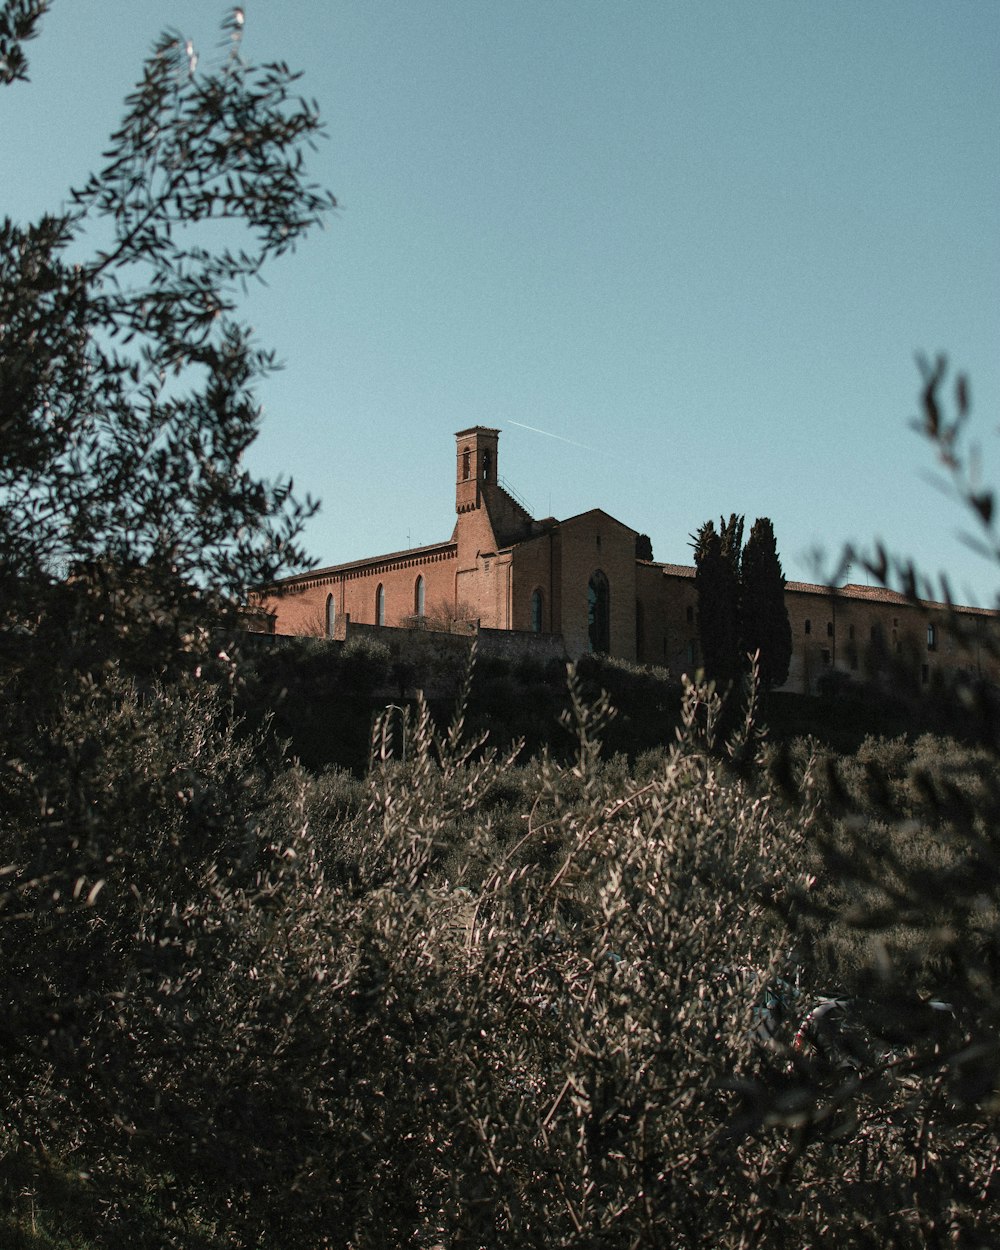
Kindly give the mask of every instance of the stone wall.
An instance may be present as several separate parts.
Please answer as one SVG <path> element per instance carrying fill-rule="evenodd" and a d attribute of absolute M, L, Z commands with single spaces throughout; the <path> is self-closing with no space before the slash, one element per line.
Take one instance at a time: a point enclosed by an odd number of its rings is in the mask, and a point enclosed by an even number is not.
<path fill-rule="evenodd" d="M 473 624 L 463 632 L 448 632 L 426 628 L 399 628 L 356 623 L 348 620 L 345 624 L 345 642 L 364 637 L 378 642 L 388 648 L 397 688 L 393 693 L 404 694 L 421 688 L 429 697 L 452 697 L 461 682 L 473 640 L 478 642 L 477 653 L 480 658 L 498 658 L 513 662 L 525 657 L 532 657 L 544 662 L 554 659 L 565 660 L 566 654 L 561 635 L 478 628 Z"/>

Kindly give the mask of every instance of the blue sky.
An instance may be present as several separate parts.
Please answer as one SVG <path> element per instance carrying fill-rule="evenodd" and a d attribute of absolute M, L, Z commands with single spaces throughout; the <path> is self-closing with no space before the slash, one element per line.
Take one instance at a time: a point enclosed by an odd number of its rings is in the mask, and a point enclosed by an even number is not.
<path fill-rule="evenodd" d="M 303 69 L 303 92 L 318 99 L 330 133 L 312 167 L 343 207 L 247 301 L 247 317 L 286 365 L 260 392 L 267 414 L 251 465 L 323 500 L 306 540 L 322 564 L 444 539 L 453 528 L 453 432 L 477 422 L 501 428 L 500 471 L 537 515 L 569 516 L 597 505 L 651 537 L 657 559 L 689 563 L 688 537 L 705 519 L 734 511 L 772 517 L 787 577 L 812 580 L 816 549 L 834 561 L 844 543 L 882 541 L 932 574 L 946 569 L 960 598 L 992 602 L 1000 572 L 961 545 L 962 514 L 927 480 L 933 458 L 907 424 L 916 413 L 916 353 L 943 351 L 969 376 L 985 478 L 1000 485 L 1000 3 L 976 0 L 950 5 L 913 0 L 794 0 L 683 4 L 660 0 L 247 0 L 245 55 Z M 152 40 L 165 26 L 180 29 L 211 60 L 226 7 L 201 0 L 56 0 L 30 53 L 32 82 L 0 93 L 0 212 L 22 221 L 53 207 L 94 168 Z"/>

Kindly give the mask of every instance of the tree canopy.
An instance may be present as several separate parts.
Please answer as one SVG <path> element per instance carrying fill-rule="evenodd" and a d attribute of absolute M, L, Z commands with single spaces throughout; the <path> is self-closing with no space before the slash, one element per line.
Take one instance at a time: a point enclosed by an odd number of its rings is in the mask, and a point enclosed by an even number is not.
<path fill-rule="evenodd" d="M 742 553 L 742 595 L 741 600 L 742 644 L 747 654 L 759 653 L 759 671 L 762 685 L 766 690 L 781 685 L 787 680 L 792 648 L 792 637 L 784 596 L 785 582 L 771 521 L 765 517 L 756 519 Z"/>
<path fill-rule="evenodd" d="M 786 681 L 791 654 L 791 634 L 784 598 L 785 581 L 777 551 L 772 524 L 768 518 L 757 518 L 743 546 L 744 518 L 734 513 L 726 520 L 721 517 L 718 531 L 712 521 L 705 522 L 694 539 L 699 638 L 706 675 L 722 683 L 731 683 L 747 666 L 750 656 L 759 653 L 759 677 L 766 690 Z"/>
<path fill-rule="evenodd" d="M 0 221 L 0 640 L 43 637 L 51 650 L 53 625 L 69 621 L 73 640 L 110 633 L 153 662 L 192 646 L 201 629 L 233 610 L 247 589 L 306 562 L 297 537 L 312 504 L 295 502 L 288 483 L 257 481 L 241 462 L 262 417 L 253 385 L 276 364 L 237 316 L 240 287 L 300 240 L 336 204 L 332 195 L 310 184 L 303 156 L 321 129 L 315 106 L 295 93 L 295 75 L 282 65 L 250 66 L 241 57 L 242 12 L 235 9 L 225 21 L 227 50 L 213 68 L 198 60 L 180 35 L 171 31 L 158 38 L 98 172 L 71 193 L 68 209 L 26 226 Z M 18 0 L 0 9 L 0 66 L 8 83 L 26 75 L 23 47 L 47 5 Z M 215 246 L 218 222 L 230 224 L 236 246 Z"/>
<path fill-rule="evenodd" d="M 723 684 L 728 684 L 736 679 L 742 667 L 740 648 L 740 591 L 739 562 L 742 519 L 733 514 L 728 523 L 721 518 L 718 532 L 711 520 L 702 525 L 694 539 L 695 583 L 698 598 L 697 615 L 699 639 L 704 669 L 709 677 Z"/>

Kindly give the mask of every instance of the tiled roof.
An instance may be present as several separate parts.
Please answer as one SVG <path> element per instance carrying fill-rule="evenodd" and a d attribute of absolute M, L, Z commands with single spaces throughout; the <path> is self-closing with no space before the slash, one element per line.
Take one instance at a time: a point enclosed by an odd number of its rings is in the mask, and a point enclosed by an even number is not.
<path fill-rule="evenodd" d="M 853 600 L 896 605 L 903 607 L 919 605 L 923 607 L 946 611 L 951 609 L 967 614 L 986 616 L 997 616 L 996 610 L 974 606 L 954 604 L 950 605 L 941 601 L 926 599 L 915 600 L 910 596 L 882 586 L 874 586 L 849 583 L 841 587 L 795 582 L 786 582 L 787 591 Z"/>
<path fill-rule="evenodd" d="M 903 606 L 914 606 L 914 600 L 902 593 L 885 587 L 849 583 L 839 587 L 822 584 L 788 581 L 785 588 L 787 592 L 850 600 L 882 603 Z M 694 566 L 664 563 L 657 565 L 665 575 L 693 580 L 696 571 Z M 995 617 L 1000 615 L 996 609 L 954 604 L 952 608 L 965 614 Z M 943 611 L 949 611 L 949 604 L 932 600 L 919 600 L 922 606 Z"/>
<path fill-rule="evenodd" d="M 418 560 L 422 557 L 455 549 L 456 545 L 452 540 L 366 558 L 310 570 L 306 572 L 282 579 L 279 585 L 285 586 L 316 579 L 322 579 L 334 574 L 351 571 L 373 565 L 382 565 L 399 561 Z"/>

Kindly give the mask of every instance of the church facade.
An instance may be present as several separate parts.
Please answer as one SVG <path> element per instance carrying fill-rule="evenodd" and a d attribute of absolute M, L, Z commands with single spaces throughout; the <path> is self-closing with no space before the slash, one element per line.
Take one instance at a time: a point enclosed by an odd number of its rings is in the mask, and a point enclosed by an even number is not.
<path fill-rule="evenodd" d="M 598 508 L 563 520 L 533 518 L 502 483 L 498 474 L 499 430 L 478 425 L 456 433 L 455 527 L 448 541 L 318 569 L 280 582 L 258 604 L 268 633 L 346 638 L 352 624 L 384 628 L 506 631 L 521 636 L 526 650 L 535 639 L 559 637 L 568 657 L 599 651 L 629 661 L 668 667 L 673 673 L 694 672 L 699 665 L 694 567 L 655 562 L 640 533 Z M 892 591 L 859 585 L 835 587 L 789 581 L 785 594 L 794 643 L 787 689 L 814 693 L 831 673 L 863 681 L 882 671 L 905 669 L 918 687 L 964 672 L 972 676 L 998 678 L 989 640 L 996 638 L 997 612 L 959 607 L 962 641 L 944 627 L 949 613 L 943 604 L 915 603 Z"/>

